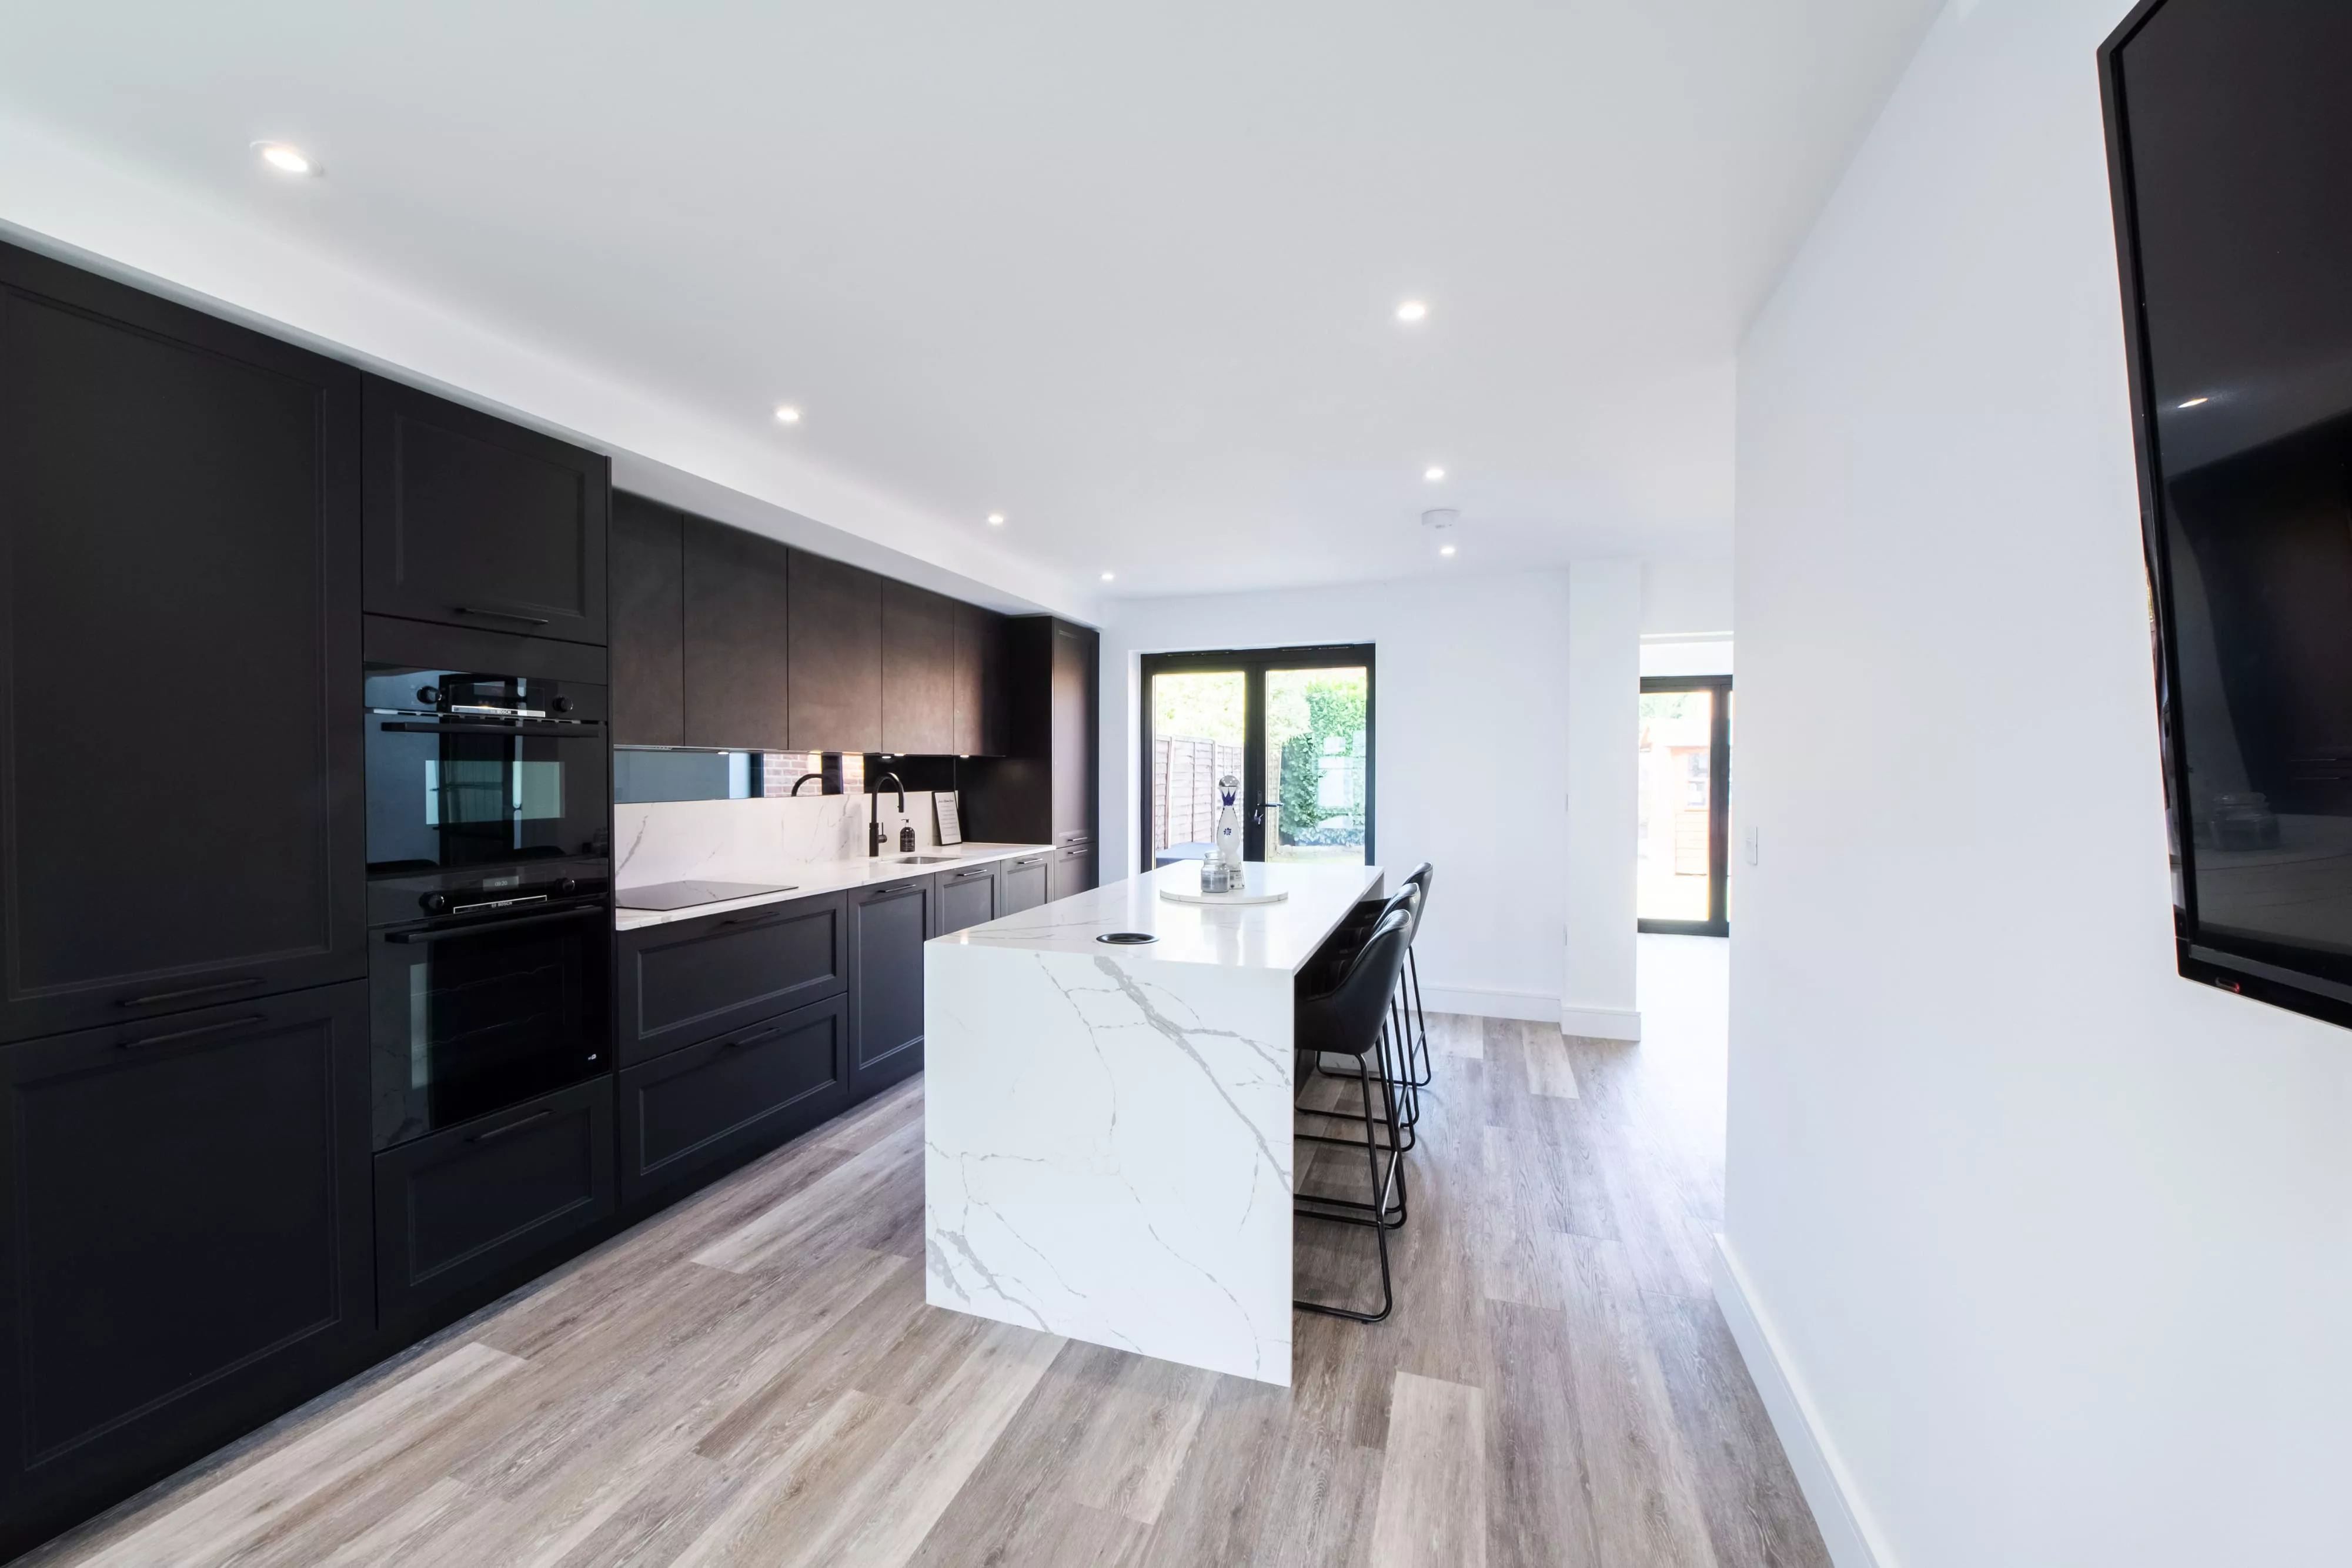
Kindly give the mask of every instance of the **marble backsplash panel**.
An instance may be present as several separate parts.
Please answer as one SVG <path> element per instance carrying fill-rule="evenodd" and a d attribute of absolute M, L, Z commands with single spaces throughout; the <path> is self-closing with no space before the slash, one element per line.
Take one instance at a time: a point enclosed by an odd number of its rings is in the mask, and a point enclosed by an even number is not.
<path fill-rule="evenodd" d="M 787 881 L 795 866 L 813 862 L 865 858 L 870 797 L 860 794 L 624 804 L 614 805 L 615 886 L 632 888 L 685 880 Z M 889 835 L 888 852 L 897 853 L 901 826 L 913 825 L 918 850 L 938 847 L 931 792 L 908 790 L 904 813 L 898 811 L 896 792 L 881 795 L 880 821 Z"/>

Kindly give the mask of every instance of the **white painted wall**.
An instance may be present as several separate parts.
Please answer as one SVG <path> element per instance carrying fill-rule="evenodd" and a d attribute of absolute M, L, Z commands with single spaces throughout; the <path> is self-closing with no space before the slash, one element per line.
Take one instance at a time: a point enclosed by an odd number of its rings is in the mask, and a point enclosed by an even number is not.
<path fill-rule="evenodd" d="M 1948 8 L 1744 346 L 1739 402 L 1737 622 L 1741 663 L 1738 811 L 1760 831 L 1760 864 L 1742 868 L 1733 961 L 1727 1240 L 1748 1286 L 1729 1306 L 1777 1415 L 1810 1408 L 1825 1461 L 1791 1432 L 1843 1568 L 1869 1560 L 1906 1568 L 2160 1567 L 2345 1561 L 2352 1510 L 2352 1034 L 2188 983 L 2174 974 L 2147 612 L 2095 52 L 2126 0 L 1977 0 Z M 1851 1525 L 1818 1490 L 1838 1469 L 1850 1484 Z"/>
<path fill-rule="evenodd" d="M 1436 572 L 1418 580 L 1213 596 L 1112 601 L 1103 632 L 1102 873 L 1106 880 L 1132 873 L 1139 860 L 1141 800 L 1139 655 L 1145 652 L 1362 642 L 1376 644 L 1376 857 L 1399 873 L 1424 858 L 1437 870 L 1430 914 L 1416 945 L 1429 1007 L 1491 1015 L 1556 1019 L 1559 1009 L 1567 758 L 1568 577 L 1557 570 L 1485 575 Z M 1619 750 L 1630 776 L 1635 757 L 1630 715 Z M 1629 888 L 1633 850 L 1630 798 L 1622 852 Z"/>
<path fill-rule="evenodd" d="M 1639 561 L 1625 559 L 1578 563 L 1570 569 L 1569 591 L 1567 845 L 1565 860 L 1568 889 L 1562 1026 L 1573 1034 L 1607 1039 L 1640 1039 L 1635 967 L 1639 800 L 1639 697 L 1643 568 Z"/>
<path fill-rule="evenodd" d="M 1643 561 L 1641 570 L 1641 633 L 1644 636 L 1726 636 L 1733 631 L 1734 578 L 1732 555 L 1717 556 L 1680 557 Z"/>

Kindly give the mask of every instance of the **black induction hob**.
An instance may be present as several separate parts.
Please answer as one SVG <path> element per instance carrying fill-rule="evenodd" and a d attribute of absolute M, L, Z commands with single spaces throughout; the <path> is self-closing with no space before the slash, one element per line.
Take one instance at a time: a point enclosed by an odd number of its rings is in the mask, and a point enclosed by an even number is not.
<path fill-rule="evenodd" d="M 724 882 L 686 881 L 619 890 L 615 900 L 622 909 L 655 912 L 668 912 L 703 904 L 793 891 L 796 884 L 759 884 Z"/>

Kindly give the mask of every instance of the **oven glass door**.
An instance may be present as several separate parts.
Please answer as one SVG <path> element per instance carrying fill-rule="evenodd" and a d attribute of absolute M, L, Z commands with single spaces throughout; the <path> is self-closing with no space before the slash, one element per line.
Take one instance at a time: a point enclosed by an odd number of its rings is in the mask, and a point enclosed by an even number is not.
<path fill-rule="evenodd" d="M 604 901 L 511 917 L 416 925 L 376 932 L 371 959 L 373 1142 L 380 1149 L 488 1113 L 596 1074 L 608 1066 L 610 910 Z"/>
<path fill-rule="evenodd" d="M 393 713 L 376 709 L 367 715 L 368 869 L 374 874 L 445 871 L 565 856 L 608 852 L 609 749 L 602 724 Z"/>

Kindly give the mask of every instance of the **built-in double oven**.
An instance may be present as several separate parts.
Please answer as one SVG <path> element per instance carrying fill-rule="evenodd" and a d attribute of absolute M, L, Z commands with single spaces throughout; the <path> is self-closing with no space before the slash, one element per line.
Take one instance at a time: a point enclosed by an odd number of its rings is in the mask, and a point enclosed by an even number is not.
<path fill-rule="evenodd" d="M 506 1108 L 608 1070 L 611 993 L 610 755 L 606 686 L 561 673 L 585 664 L 589 651 L 408 625 L 371 639 L 364 685 L 370 902 L 373 1144 L 381 1150 Z M 507 668 L 467 667 L 487 654 Z"/>

